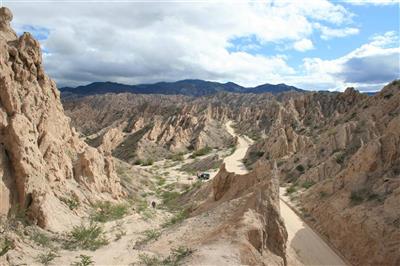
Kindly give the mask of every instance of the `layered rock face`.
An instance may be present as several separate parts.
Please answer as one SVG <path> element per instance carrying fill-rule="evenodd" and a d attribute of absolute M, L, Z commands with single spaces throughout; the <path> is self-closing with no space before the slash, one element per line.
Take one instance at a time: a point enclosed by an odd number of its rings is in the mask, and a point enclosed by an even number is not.
<path fill-rule="evenodd" d="M 19 37 L 15 33 L 10 27 L 12 15 L 9 9 L 2 7 L 0 11 L 0 151 L 0 164 L 1 214 L 5 214 L 12 208 L 25 208 L 31 221 L 43 227 L 58 230 L 67 225 L 73 223 L 74 214 L 60 199 L 74 196 L 84 204 L 102 198 L 118 198 L 121 194 L 119 180 L 113 169 L 113 164 L 110 157 L 105 157 L 97 150 L 90 147 L 79 139 L 78 135 L 70 126 L 69 119 L 64 114 L 60 99 L 59 93 L 54 82 L 45 74 L 42 64 L 42 59 L 40 45 L 28 32 Z"/>
<path fill-rule="evenodd" d="M 68 100 L 64 103 L 68 115 L 72 116 L 72 121 L 83 134 L 88 135 L 87 142 L 91 145 L 99 148 L 119 158 L 129 162 L 133 162 L 138 159 L 151 159 L 155 160 L 163 158 L 172 153 L 185 152 L 189 150 L 197 150 L 205 147 L 220 148 L 226 147 L 232 144 L 233 140 L 225 128 L 221 119 L 216 119 L 212 106 L 205 104 L 191 104 L 192 98 L 181 96 L 149 95 L 126 94 L 111 94 Z"/>
<path fill-rule="evenodd" d="M 286 247 L 287 233 L 283 222 L 280 216 L 279 203 L 279 181 L 274 173 L 273 166 L 267 162 L 259 162 L 253 171 L 244 175 L 238 175 L 227 171 L 223 163 L 218 173 L 210 184 L 195 192 L 185 197 L 190 197 L 192 201 L 202 202 L 191 212 L 194 217 L 207 213 L 215 217 L 210 231 L 198 240 L 201 244 L 201 250 L 221 241 L 230 245 L 229 249 L 239 254 L 240 265 L 286 265 Z M 201 258 L 203 262 L 212 261 L 213 255 L 209 253 L 210 258 Z M 228 242 L 223 239 L 229 239 Z"/>
<path fill-rule="evenodd" d="M 278 162 L 281 180 L 289 182 L 303 192 L 299 195 L 302 208 L 309 215 L 309 219 L 321 233 L 328 237 L 331 243 L 354 265 L 396 265 L 400 263 L 400 240 L 399 209 L 393 203 L 399 201 L 400 177 L 399 165 L 400 155 L 400 132 L 399 128 L 400 114 L 400 82 L 394 81 L 373 97 L 367 97 L 350 88 L 328 101 L 317 95 L 320 99 L 311 101 L 308 95 L 286 103 L 287 107 L 275 116 L 274 121 L 266 130 L 266 138 L 258 142 L 248 151 L 247 158 L 248 165 L 260 158 Z M 308 118 L 313 112 L 313 119 Z"/>

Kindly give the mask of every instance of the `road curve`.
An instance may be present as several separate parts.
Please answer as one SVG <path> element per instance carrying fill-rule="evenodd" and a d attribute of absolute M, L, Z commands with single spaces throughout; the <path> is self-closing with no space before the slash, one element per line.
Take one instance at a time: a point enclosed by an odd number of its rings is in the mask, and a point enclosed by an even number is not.
<path fill-rule="evenodd" d="M 347 265 L 325 242 L 321 237 L 317 234 L 306 224 L 302 220 L 287 204 L 288 200 L 282 191 L 280 193 L 280 203 L 281 215 L 284 221 L 288 233 L 287 252 L 289 265 Z M 252 140 L 245 136 L 241 136 L 237 135 L 232 127 L 232 121 L 228 121 L 226 124 L 227 130 L 231 135 L 238 138 L 236 149 L 234 153 L 224 159 L 227 171 L 243 174 L 247 173 L 247 169 L 242 162 L 248 148 L 252 144 Z"/>

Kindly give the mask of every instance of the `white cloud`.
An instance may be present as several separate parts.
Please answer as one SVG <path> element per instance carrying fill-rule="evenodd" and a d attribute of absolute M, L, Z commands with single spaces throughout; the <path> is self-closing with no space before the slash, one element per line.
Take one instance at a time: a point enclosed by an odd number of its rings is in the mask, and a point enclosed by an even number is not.
<path fill-rule="evenodd" d="M 352 27 L 338 28 L 332 28 L 325 26 L 322 25 L 318 23 L 315 23 L 314 26 L 317 29 L 321 31 L 321 38 L 325 40 L 328 40 L 334 38 L 339 38 L 348 36 L 355 35 L 359 33 L 359 29 L 357 28 Z"/>
<path fill-rule="evenodd" d="M 256 85 L 266 82 L 285 82 L 285 76 L 294 74 L 295 70 L 289 65 L 285 57 L 273 55 L 254 55 L 250 49 L 258 47 L 244 46 L 242 50 L 235 52 L 228 52 L 233 39 L 249 36 L 256 38 L 258 45 L 264 46 L 269 43 L 284 44 L 299 50 L 311 49 L 313 45 L 309 38 L 313 32 L 313 23 L 332 23 L 338 26 L 351 21 L 353 14 L 340 5 L 324 0 L 280 1 L 266 0 L 262 2 L 258 1 L 218 2 L 206 1 L 202 2 L 130 3 L 117 2 L 111 3 L 63 3 L 59 1 L 40 3 L 8 3 L 14 14 L 14 26 L 21 28 L 25 25 L 33 25 L 50 30 L 48 39 L 40 41 L 47 52 L 44 60 L 47 71 L 61 85 L 75 85 L 95 81 L 110 80 L 128 83 L 151 82 L 163 80 L 174 80 L 186 78 L 197 78 L 224 81 L 234 81 L 244 85 Z"/>
<path fill-rule="evenodd" d="M 345 0 L 345 2 L 356 5 L 386 5 L 399 4 L 399 0 Z"/>
<path fill-rule="evenodd" d="M 323 60 L 319 58 L 305 58 L 303 66 L 303 74 L 304 79 L 298 83 L 311 85 L 314 83 L 319 85 L 321 89 L 325 89 L 342 90 L 350 85 L 361 89 L 366 88 L 369 90 L 377 90 L 381 88 L 383 84 L 400 77 L 400 49 L 397 44 L 398 42 L 398 37 L 395 32 L 388 32 L 382 35 L 374 36 L 369 43 L 365 44 L 343 56 L 333 60 Z M 324 81 L 322 84 L 318 81 Z"/>
<path fill-rule="evenodd" d="M 296 41 L 293 45 L 294 49 L 298 51 L 304 52 L 305 51 L 310 50 L 314 48 L 312 41 L 308 39 L 302 39 L 298 41 Z"/>

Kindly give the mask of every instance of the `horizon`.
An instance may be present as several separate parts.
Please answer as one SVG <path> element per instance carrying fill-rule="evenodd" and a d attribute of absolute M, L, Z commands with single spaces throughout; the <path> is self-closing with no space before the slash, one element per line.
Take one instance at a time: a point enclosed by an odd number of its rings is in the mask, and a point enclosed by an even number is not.
<path fill-rule="evenodd" d="M 285 84 L 306 90 L 342 91 L 349 86 L 364 92 L 378 91 L 386 84 L 400 77 L 399 18 L 399 2 L 394 0 L 342 1 L 319 0 L 315 1 L 233 1 L 175 1 L 171 0 L 149 1 L 64 1 L 38 0 L 10 1 L 4 0 L 3 5 L 11 9 L 14 15 L 13 26 L 19 35 L 25 31 L 30 32 L 40 41 L 46 70 L 59 87 L 76 87 L 102 80 L 124 84 L 151 84 L 159 82 L 173 82 L 189 78 L 223 83 L 232 82 L 244 87 L 253 87 L 263 84 Z"/>

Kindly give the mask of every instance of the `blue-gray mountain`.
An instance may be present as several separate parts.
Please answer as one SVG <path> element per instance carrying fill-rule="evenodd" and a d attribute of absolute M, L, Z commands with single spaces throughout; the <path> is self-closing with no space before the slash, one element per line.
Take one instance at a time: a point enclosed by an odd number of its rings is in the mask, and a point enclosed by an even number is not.
<path fill-rule="evenodd" d="M 196 97 L 210 95 L 220 92 L 251 93 L 273 93 L 273 94 L 290 91 L 296 91 L 301 92 L 304 90 L 284 84 L 279 84 L 275 85 L 271 84 L 265 84 L 254 87 L 244 87 L 232 82 L 222 83 L 191 79 L 190 79 L 173 82 L 161 82 L 150 84 L 129 85 L 111 82 L 95 82 L 84 86 L 72 87 L 65 87 L 60 89 L 64 97 L 73 96 L 84 96 L 111 93 L 126 93 L 124 92 L 139 94 L 154 94 L 177 95 L 183 95 Z"/>

